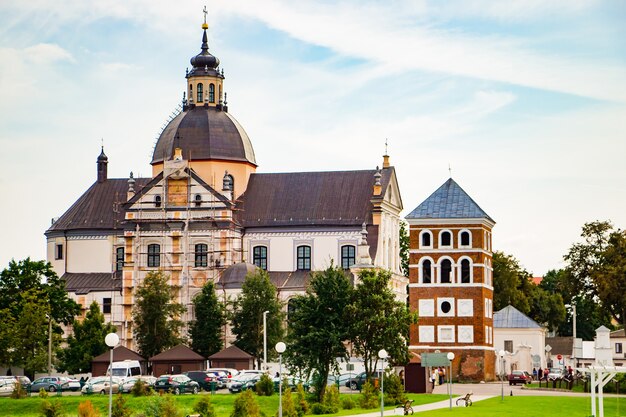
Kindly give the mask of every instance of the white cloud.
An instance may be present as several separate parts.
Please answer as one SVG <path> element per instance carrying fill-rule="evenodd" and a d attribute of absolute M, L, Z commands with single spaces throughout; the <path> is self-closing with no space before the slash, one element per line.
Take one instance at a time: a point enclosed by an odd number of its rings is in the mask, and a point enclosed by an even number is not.
<path fill-rule="evenodd" d="M 23 60 L 36 65 L 46 65 L 61 61 L 76 62 L 70 52 L 55 44 L 40 43 L 26 48 L 19 53 Z"/>

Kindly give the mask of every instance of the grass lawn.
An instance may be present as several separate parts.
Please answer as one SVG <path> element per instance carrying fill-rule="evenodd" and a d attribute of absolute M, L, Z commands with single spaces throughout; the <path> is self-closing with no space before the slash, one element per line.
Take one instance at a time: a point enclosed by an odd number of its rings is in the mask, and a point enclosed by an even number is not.
<path fill-rule="evenodd" d="M 7 398 L 0 398 L 0 416 L 22 417 L 40 417 L 41 399 L 35 396 L 18 400 Z M 79 403 L 90 399 L 95 408 L 99 409 L 104 417 L 108 413 L 108 396 L 93 395 L 91 396 L 65 396 L 61 397 L 51 396 L 47 399 L 51 401 L 60 401 L 67 416 L 72 417 L 76 416 Z M 237 395 L 219 394 L 211 397 L 214 408 L 219 417 L 228 417 L 233 409 L 233 404 Z M 200 394 L 198 395 L 186 395 L 174 396 L 180 410 L 185 416 L 191 413 L 194 405 L 200 396 L 209 394 Z M 278 394 L 270 397 L 255 397 L 261 408 L 269 417 L 276 415 L 278 407 Z M 134 397 L 130 395 L 124 395 L 128 406 L 137 414 L 144 411 L 146 402 L 150 401 L 150 397 Z M 448 397 L 443 395 L 408 394 L 408 397 L 414 400 L 414 405 L 423 404 L 440 401 Z M 334 416 L 341 416 L 371 412 L 376 410 L 351 409 L 353 410 L 342 410 Z M 352 399 L 357 400 L 359 396 L 352 393 Z M 393 407 L 386 407 L 387 410 Z"/>

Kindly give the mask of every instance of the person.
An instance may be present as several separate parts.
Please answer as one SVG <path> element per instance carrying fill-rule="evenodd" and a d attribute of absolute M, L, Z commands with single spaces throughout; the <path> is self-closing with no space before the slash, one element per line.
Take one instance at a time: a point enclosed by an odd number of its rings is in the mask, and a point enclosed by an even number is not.
<path fill-rule="evenodd" d="M 398 375 L 400 379 L 401 385 L 404 386 L 404 370 L 400 370 L 399 374 Z"/>
<path fill-rule="evenodd" d="M 541 381 L 543 377 L 543 369 L 540 367 L 537 373 L 538 381 Z"/>
<path fill-rule="evenodd" d="M 434 390 L 436 382 L 437 382 L 438 376 L 438 372 L 436 368 L 433 368 L 433 369 L 430 380 L 431 380 L 432 385 L 432 389 Z"/>
<path fill-rule="evenodd" d="M 544 371 L 544 377 L 546 381 L 548 381 L 548 377 L 549 373 L 550 372 L 548 368 L 545 368 Z"/>
<path fill-rule="evenodd" d="M 445 372 L 443 368 L 444 367 L 439 367 L 438 373 L 439 379 L 439 385 L 443 385 L 445 380 Z"/>
<path fill-rule="evenodd" d="M 533 380 L 537 380 L 537 374 L 538 376 L 537 369 L 535 368 L 533 368 L 532 374 Z"/>

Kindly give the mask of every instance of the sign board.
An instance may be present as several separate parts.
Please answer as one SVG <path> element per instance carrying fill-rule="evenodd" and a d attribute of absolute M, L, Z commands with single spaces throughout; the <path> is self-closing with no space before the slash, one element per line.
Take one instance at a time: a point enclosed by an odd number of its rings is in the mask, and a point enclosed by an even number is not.
<path fill-rule="evenodd" d="M 563 358 L 564 357 L 560 354 L 559 355 L 558 353 L 557 358 L 560 362 Z"/>
<path fill-rule="evenodd" d="M 421 367 L 433 367 L 446 366 L 444 367 L 450 366 L 450 362 L 447 357 L 447 353 L 421 353 Z"/>

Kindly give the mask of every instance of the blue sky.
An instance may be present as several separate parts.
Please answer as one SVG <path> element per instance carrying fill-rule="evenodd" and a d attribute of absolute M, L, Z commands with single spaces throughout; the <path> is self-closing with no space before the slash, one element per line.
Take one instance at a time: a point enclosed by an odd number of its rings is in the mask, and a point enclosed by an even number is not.
<path fill-rule="evenodd" d="M 619 227 L 626 228 L 626 25 L 626 2 L 586 0 L 454 1 L 246 1 L 226 0 L 209 3 L 209 49 L 221 60 L 230 110 L 251 136 L 261 172 L 369 169 L 381 164 L 385 138 L 389 140 L 389 155 L 397 170 L 406 215 L 448 178 L 450 164 L 453 177 L 496 222 L 493 247 L 516 256 L 535 276 L 562 265 L 562 258 L 587 221 L 610 219 Z M 12 258 L 45 258 L 44 232 L 53 217 L 59 216 L 94 182 L 101 139 L 109 159 L 109 177 L 150 176 L 149 161 L 156 135 L 182 97 L 185 69 L 200 47 L 203 2 L 189 1 L 181 5 L 143 0 L 113 0 L 97 2 L 41 0 L 0 4 L 0 166 L 1 218 L 0 268 Z"/>

